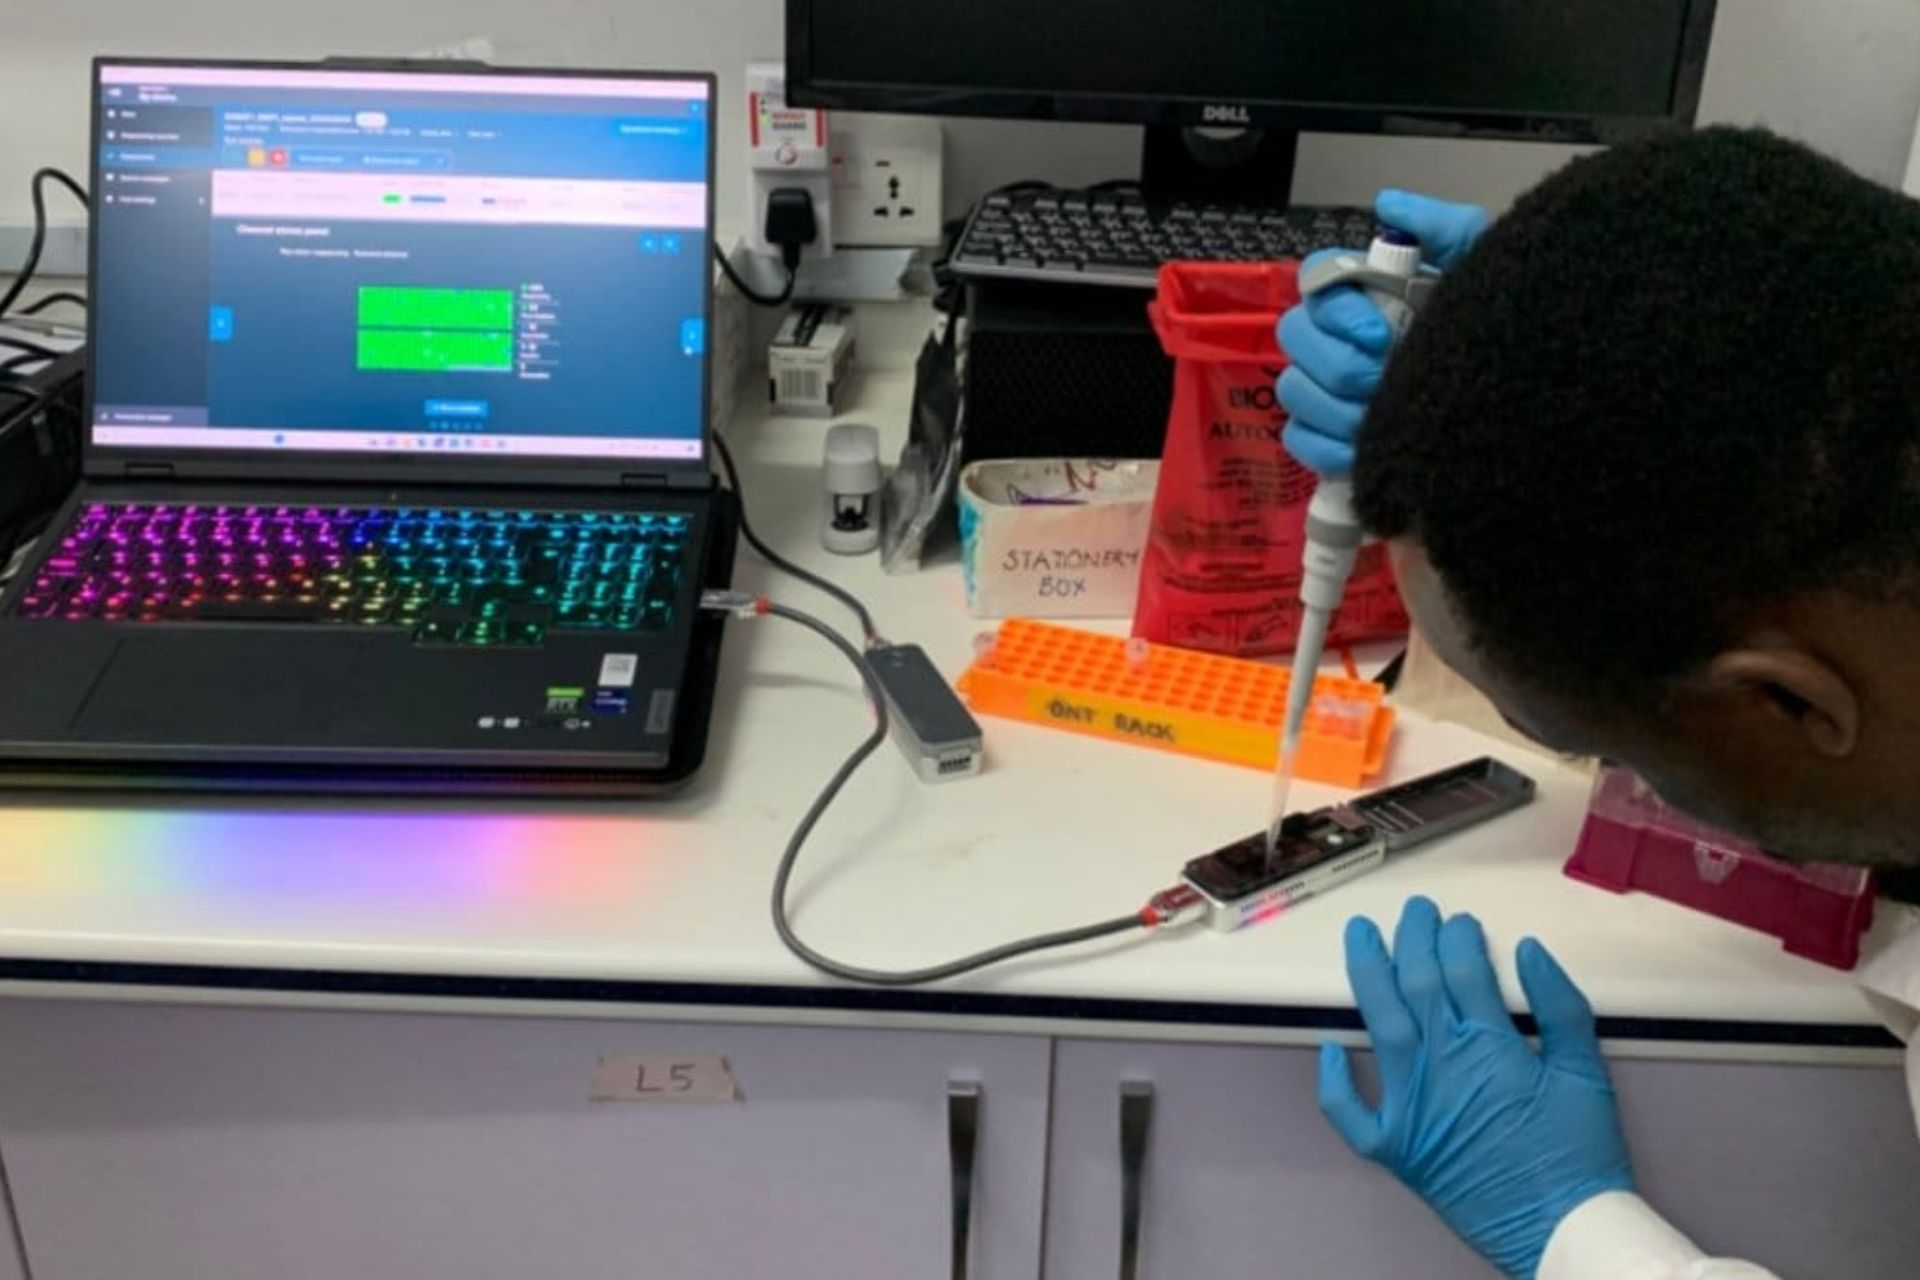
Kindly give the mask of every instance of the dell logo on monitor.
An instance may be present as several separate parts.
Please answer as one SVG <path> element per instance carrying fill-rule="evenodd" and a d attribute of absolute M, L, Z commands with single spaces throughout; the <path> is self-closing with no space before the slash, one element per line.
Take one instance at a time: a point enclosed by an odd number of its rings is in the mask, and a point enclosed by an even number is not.
<path fill-rule="evenodd" d="M 1235 105 L 1209 105 L 1204 107 L 1203 118 L 1206 124 L 1250 125 L 1252 121 L 1251 114 L 1247 107 Z"/>

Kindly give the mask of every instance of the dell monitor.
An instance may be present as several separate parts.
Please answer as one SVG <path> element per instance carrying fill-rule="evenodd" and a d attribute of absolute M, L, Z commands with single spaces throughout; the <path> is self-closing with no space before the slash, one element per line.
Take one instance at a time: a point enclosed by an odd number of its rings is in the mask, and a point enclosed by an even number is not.
<path fill-rule="evenodd" d="M 1605 144 L 1662 127 L 1694 123 L 1717 0 L 1459 0 L 1431 5 L 1392 0 L 1184 0 L 1154 5 L 1081 0 L 787 0 L 788 93 L 797 104 L 827 108 L 1143 124 L 1149 126 L 1143 177 L 1149 187 L 1180 195 L 1237 196 L 1284 204 L 1290 189 L 1294 145 L 1300 130 Z M 1248 131 L 1240 138 L 1210 143 L 1197 131 L 1210 126 Z"/>

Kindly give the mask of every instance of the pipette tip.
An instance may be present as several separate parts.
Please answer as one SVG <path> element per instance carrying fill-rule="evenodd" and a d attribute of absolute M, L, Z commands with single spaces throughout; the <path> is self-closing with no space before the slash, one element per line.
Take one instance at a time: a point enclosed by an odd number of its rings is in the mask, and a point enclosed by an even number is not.
<path fill-rule="evenodd" d="M 1275 781 L 1267 833 L 1267 853 L 1270 860 L 1278 851 L 1282 837 L 1284 824 L 1290 810 L 1290 793 L 1295 763 L 1301 743 L 1301 735 L 1288 733 L 1283 738 L 1275 775 Z"/>

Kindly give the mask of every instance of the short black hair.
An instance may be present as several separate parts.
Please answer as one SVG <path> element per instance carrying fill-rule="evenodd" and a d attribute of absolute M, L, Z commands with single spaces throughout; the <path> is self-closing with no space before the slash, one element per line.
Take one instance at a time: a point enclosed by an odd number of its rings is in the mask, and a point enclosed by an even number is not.
<path fill-rule="evenodd" d="M 1715 128 L 1634 142 L 1575 161 L 1518 201 L 1441 285 L 1393 358 L 1361 432 L 1355 477 L 1357 509 L 1374 533 L 1419 541 L 1459 609 L 1476 650 L 1499 669 L 1549 694 L 1645 700 L 1709 658 L 1742 612 L 1769 599 L 1838 585 L 1865 592 L 1912 588 L 1920 550 L 1920 206 L 1801 146 L 1756 129 Z"/>

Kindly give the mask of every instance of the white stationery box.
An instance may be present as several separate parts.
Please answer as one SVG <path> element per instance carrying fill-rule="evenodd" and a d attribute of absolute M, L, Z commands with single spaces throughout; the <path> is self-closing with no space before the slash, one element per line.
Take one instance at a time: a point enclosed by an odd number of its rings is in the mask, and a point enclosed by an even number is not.
<path fill-rule="evenodd" d="M 1133 615 L 1159 468 L 1157 461 L 1061 459 L 979 461 L 961 472 L 958 498 L 964 572 L 970 615 L 981 618 L 1127 618 Z"/>

